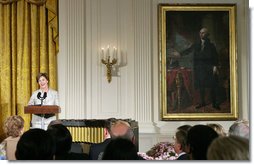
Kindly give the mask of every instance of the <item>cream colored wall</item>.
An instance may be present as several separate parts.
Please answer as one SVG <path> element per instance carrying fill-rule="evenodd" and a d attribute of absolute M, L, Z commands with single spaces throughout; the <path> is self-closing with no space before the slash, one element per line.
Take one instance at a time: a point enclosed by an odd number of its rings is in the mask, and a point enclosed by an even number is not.
<path fill-rule="evenodd" d="M 159 120 L 159 87 L 158 46 L 157 7 L 158 3 L 174 3 L 177 1 L 168 0 L 75 0 L 59 0 L 59 28 L 60 50 L 58 56 L 58 72 L 60 103 L 62 111 L 59 117 L 69 119 L 97 119 L 113 117 L 120 118 L 132 118 L 139 122 L 140 130 L 140 151 L 146 151 L 159 141 L 169 141 L 173 135 L 176 128 L 181 125 L 186 124 L 194 125 L 200 123 L 205 124 L 209 122 L 217 122 L 223 125 L 227 131 L 233 121 L 171 121 L 165 122 Z M 239 117 L 249 119 L 249 63 L 248 26 L 247 22 L 248 18 L 248 1 L 228 0 L 213 0 L 212 2 L 208 0 L 195 0 L 190 1 L 184 0 L 178 0 L 177 3 L 237 3 L 237 29 L 239 88 Z M 106 48 L 109 44 L 116 47 L 121 63 L 117 64 L 118 70 L 113 73 L 112 82 L 108 84 L 105 73 L 105 67 L 100 62 L 100 55 L 102 47 Z"/>

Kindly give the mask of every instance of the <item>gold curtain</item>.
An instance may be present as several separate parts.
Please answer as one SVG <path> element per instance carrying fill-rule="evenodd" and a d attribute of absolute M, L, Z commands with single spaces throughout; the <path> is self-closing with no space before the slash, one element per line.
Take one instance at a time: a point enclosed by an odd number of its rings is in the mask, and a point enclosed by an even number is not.
<path fill-rule="evenodd" d="M 30 126 L 30 114 L 24 114 L 24 106 L 26 106 L 33 91 L 39 88 L 36 82 L 36 75 L 40 72 L 47 72 L 50 78 L 49 85 L 52 89 L 57 89 L 57 58 L 56 56 L 58 52 L 58 0 L 0 0 L 0 114 L 0 128 L 1 138 L 3 135 L 3 124 L 7 117 L 11 115 L 21 115 L 25 120 L 25 129 L 27 130 Z"/>

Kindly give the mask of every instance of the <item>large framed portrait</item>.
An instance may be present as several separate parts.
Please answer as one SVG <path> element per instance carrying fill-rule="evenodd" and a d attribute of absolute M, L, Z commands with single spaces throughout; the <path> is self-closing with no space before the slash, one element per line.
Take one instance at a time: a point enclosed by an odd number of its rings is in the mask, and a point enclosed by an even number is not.
<path fill-rule="evenodd" d="M 160 102 L 161 116 L 162 120 L 236 120 L 238 117 L 237 60 L 236 29 L 236 4 L 178 4 L 174 5 L 168 4 L 158 4 L 159 26 L 160 86 Z"/>

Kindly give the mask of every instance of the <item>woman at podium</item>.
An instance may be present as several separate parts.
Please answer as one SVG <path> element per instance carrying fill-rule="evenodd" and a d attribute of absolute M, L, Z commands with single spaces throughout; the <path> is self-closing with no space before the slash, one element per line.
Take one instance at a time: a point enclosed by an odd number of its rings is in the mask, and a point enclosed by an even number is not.
<path fill-rule="evenodd" d="M 39 85 L 40 89 L 37 90 L 33 92 L 31 97 L 28 103 L 28 105 L 36 105 L 40 106 L 47 105 L 55 105 L 59 106 L 58 93 L 58 92 L 50 88 L 49 88 L 48 84 L 49 80 L 47 73 L 39 73 L 36 78 L 36 80 Z M 53 114 L 45 114 L 39 115 L 41 114 L 32 114 L 31 128 L 40 128 L 46 130 L 48 125 L 52 120 L 56 120 L 56 116 Z"/>

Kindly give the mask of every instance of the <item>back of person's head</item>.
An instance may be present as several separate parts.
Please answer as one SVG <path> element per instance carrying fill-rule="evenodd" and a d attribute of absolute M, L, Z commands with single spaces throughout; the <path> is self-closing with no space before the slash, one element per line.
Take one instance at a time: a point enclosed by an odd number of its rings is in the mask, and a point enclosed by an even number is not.
<path fill-rule="evenodd" d="M 233 135 L 243 137 L 249 139 L 249 122 L 246 120 L 240 120 L 235 122 L 230 126 L 229 131 L 229 136 Z"/>
<path fill-rule="evenodd" d="M 130 140 L 121 138 L 115 138 L 117 139 L 112 139 L 108 145 L 107 146 L 103 154 L 102 160 L 139 160 L 139 158 L 137 154 L 137 151 L 135 146 Z"/>
<path fill-rule="evenodd" d="M 134 135 L 134 133 L 130 126 L 128 122 L 121 120 L 116 121 L 113 125 L 112 123 L 111 130 L 111 137 L 114 138 L 120 137 L 131 140 L 132 141 L 133 141 Z"/>
<path fill-rule="evenodd" d="M 17 137 L 21 135 L 23 131 L 24 125 L 24 120 L 21 116 L 15 115 L 13 116 L 8 117 L 4 124 L 4 131 L 9 138 L 9 136 L 13 137 Z"/>
<path fill-rule="evenodd" d="M 58 120 L 53 120 L 49 123 L 48 128 L 52 125 L 59 124 L 63 124 L 63 122 L 61 120 L 57 119 Z"/>
<path fill-rule="evenodd" d="M 187 132 L 182 130 L 178 130 L 175 135 L 175 145 L 174 147 L 176 152 L 178 152 L 178 155 L 180 151 L 184 152 L 188 152 L 186 151 L 187 145 Z"/>
<path fill-rule="evenodd" d="M 221 127 L 223 126 L 217 123 L 210 123 L 206 125 L 212 128 L 217 132 L 219 136 L 226 136 L 226 134 L 223 127 Z"/>
<path fill-rule="evenodd" d="M 214 140 L 211 144 L 208 149 L 207 156 L 208 160 L 249 160 L 249 140 L 245 138 L 238 136 L 230 136 L 228 137 L 220 137 Z"/>
<path fill-rule="evenodd" d="M 15 155 L 17 159 L 18 160 L 53 160 L 53 158 L 55 151 L 55 145 L 53 140 L 50 134 L 44 130 L 36 128 L 35 129 L 31 129 L 25 132 L 21 137 L 17 144 Z"/>
<path fill-rule="evenodd" d="M 188 132 L 188 130 L 193 126 L 189 125 L 185 124 L 187 125 L 182 125 L 178 127 L 177 126 L 177 130 L 181 130 L 187 132 Z"/>
<path fill-rule="evenodd" d="M 211 127 L 204 125 L 195 125 L 188 131 L 187 138 L 187 143 L 189 148 L 189 152 L 191 159 L 196 160 L 205 160 L 207 159 L 206 154 L 207 156 L 207 150 L 209 146 L 214 139 L 218 137 L 218 136 L 217 132 L 212 129 Z"/>
<path fill-rule="evenodd" d="M 49 132 L 50 136 L 51 134 L 55 142 L 56 146 L 56 155 L 67 153 L 70 151 L 72 143 L 72 137 L 70 131 L 64 125 L 60 124 L 55 124 L 48 127 L 47 132 Z"/>
<path fill-rule="evenodd" d="M 111 138 L 114 138 L 112 139 L 119 137 L 130 140 L 131 141 L 135 144 L 136 143 L 136 139 L 135 138 L 134 133 L 128 122 L 122 120 L 118 120 L 112 124 L 111 129 Z"/>
<path fill-rule="evenodd" d="M 106 138 L 110 138 L 111 136 L 111 129 L 112 125 L 118 120 L 115 118 L 110 118 L 106 120 L 105 119 L 104 128 L 104 136 L 105 140 Z"/>

